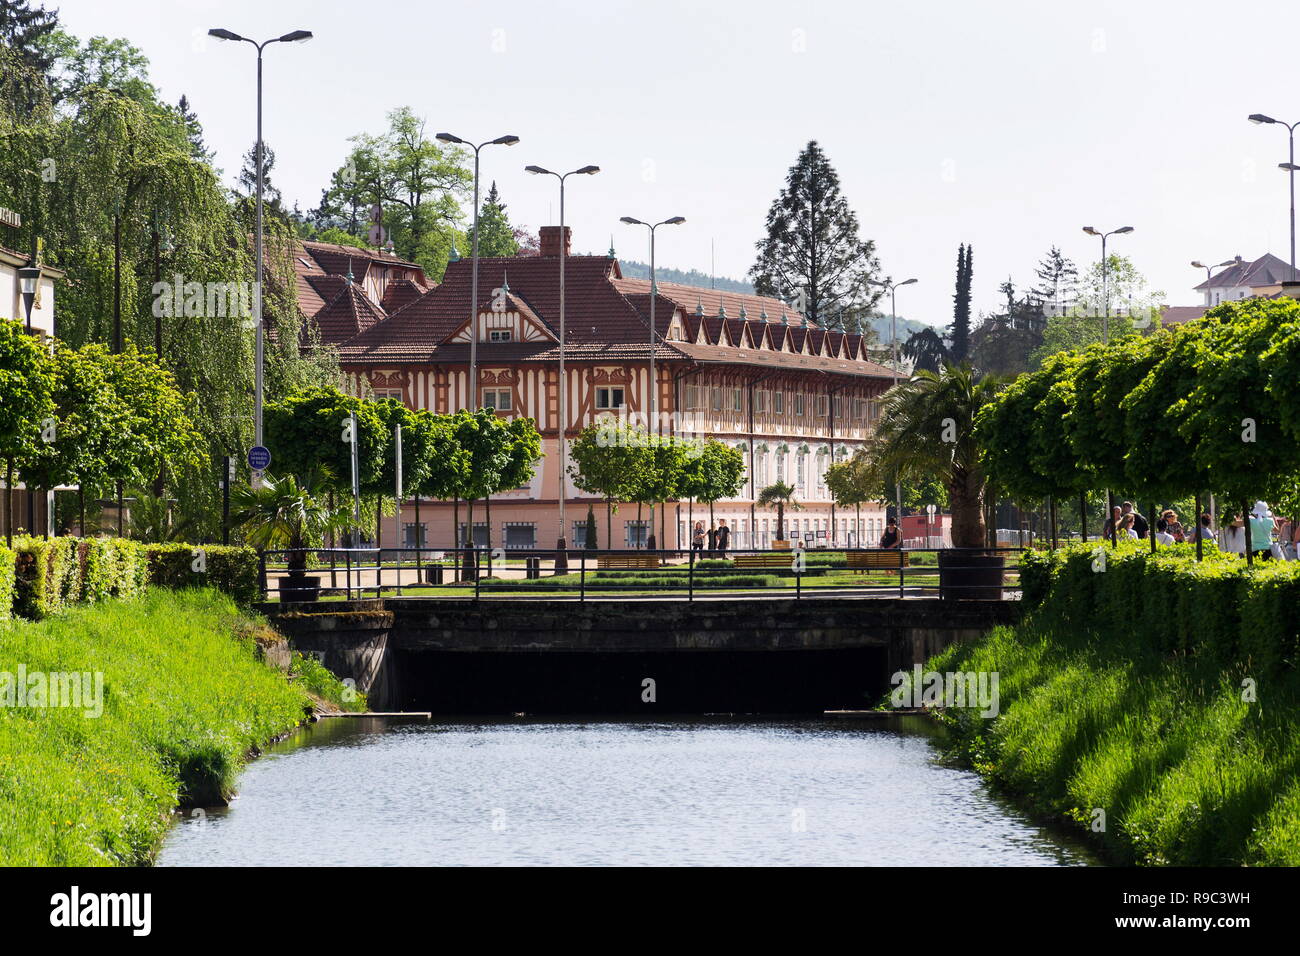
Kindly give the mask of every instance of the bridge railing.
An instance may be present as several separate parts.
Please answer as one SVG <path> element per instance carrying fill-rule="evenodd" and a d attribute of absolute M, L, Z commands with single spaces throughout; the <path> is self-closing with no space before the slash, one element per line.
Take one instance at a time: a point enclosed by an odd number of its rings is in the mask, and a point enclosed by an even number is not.
<path fill-rule="evenodd" d="M 304 551 L 266 550 L 260 554 L 260 586 L 263 600 L 291 602 L 379 597 L 386 595 L 471 598 L 556 597 L 580 601 L 618 597 L 627 599 L 735 597 L 875 597 L 1010 600 L 1019 598 L 1019 556 L 1027 549 L 1016 547 L 970 549 L 932 548 L 807 550 L 803 549 L 746 549 L 719 551 L 658 549 L 516 551 L 499 548 L 321 548 Z"/>

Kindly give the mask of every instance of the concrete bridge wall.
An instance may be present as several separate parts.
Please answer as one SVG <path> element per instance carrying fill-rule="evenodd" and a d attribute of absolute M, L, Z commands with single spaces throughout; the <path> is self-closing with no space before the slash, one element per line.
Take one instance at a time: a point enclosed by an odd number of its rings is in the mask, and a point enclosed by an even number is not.
<path fill-rule="evenodd" d="M 1012 602 L 955 602 L 867 599 L 647 601 L 445 600 L 394 599 L 262 608 L 301 651 L 321 653 L 325 665 L 341 677 L 353 677 L 376 709 L 415 709 L 446 713 L 594 713 L 638 715 L 716 712 L 787 713 L 870 706 L 889 688 L 889 675 L 928 658 L 954 641 L 974 639 L 996 625 L 1017 621 L 1020 607 Z"/>

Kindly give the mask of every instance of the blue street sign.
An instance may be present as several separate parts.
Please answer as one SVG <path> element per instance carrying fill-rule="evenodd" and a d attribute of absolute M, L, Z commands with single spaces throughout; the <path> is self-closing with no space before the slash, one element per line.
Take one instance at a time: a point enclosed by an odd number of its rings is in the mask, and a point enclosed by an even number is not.
<path fill-rule="evenodd" d="M 254 446 L 248 450 L 247 460 L 251 469 L 258 471 L 263 471 L 267 469 L 271 462 L 271 455 L 268 449 L 263 446 Z"/>

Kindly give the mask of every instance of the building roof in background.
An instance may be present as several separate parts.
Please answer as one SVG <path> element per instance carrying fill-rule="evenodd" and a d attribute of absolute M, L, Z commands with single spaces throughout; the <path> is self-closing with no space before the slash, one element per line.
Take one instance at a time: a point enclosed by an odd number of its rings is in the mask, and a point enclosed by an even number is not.
<path fill-rule="evenodd" d="M 783 312 L 789 322 L 802 323 L 803 317 L 774 299 L 660 283 L 655 308 L 657 358 L 884 377 L 892 373 L 865 357 L 861 336 L 779 322 Z M 606 256 L 570 256 L 566 258 L 566 357 L 575 361 L 646 361 L 650 355 L 650 282 L 623 278 L 617 260 Z M 347 366 L 437 362 L 460 363 L 468 361 L 469 344 L 450 340 L 469 319 L 473 262 L 465 259 L 450 263 L 441 283 L 339 345 L 340 360 Z M 479 262 L 479 312 L 486 308 L 508 284 L 510 307 L 559 334 L 559 273 L 557 256 L 541 257 L 482 258 Z M 477 353 L 479 363 L 554 361 L 559 357 L 557 342 L 478 342 Z M 674 320 L 682 325 L 687 341 L 667 339 Z M 794 351 L 779 351 L 779 342 L 788 338 Z M 775 340 L 778 347 L 763 349 L 752 346 Z M 716 314 L 725 307 L 726 319 Z"/>
<path fill-rule="evenodd" d="M 1161 316 L 1160 321 L 1163 326 L 1178 325 L 1200 318 L 1208 310 L 1208 306 L 1166 306 L 1161 306 Z"/>
<path fill-rule="evenodd" d="M 1292 271 L 1290 265 L 1276 256 L 1267 253 L 1256 260 L 1246 261 L 1238 257 L 1235 263 L 1194 287 L 1196 291 L 1240 287 L 1258 287 L 1276 285 L 1291 278 Z"/>

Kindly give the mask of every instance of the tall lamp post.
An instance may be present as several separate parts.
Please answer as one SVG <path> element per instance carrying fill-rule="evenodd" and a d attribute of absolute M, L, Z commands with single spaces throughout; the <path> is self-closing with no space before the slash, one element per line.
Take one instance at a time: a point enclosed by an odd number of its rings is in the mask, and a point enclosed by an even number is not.
<path fill-rule="evenodd" d="M 627 224 L 644 226 L 649 230 L 650 245 L 650 348 L 648 389 L 649 393 L 649 411 L 651 426 L 657 435 L 659 431 L 657 413 L 657 388 L 655 364 L 656 336 L 655 307 L 657 296 L 657 286 L 655 268 L 655 233 L 658 227 L 664 225 L 677 225 L 686 222 L 684 217 L 676 216 L 654 224 L 647 223 L 629 216 L 623 216 L 620 221 Z M 654 502 L 650 506 L 650 534 L 653 535 L 654 521 Z"/>
<path fill-rule="evenodd" d="M 566 327 L 565 296 L 565 261 L 567 257 L 567 245 L 565 231 L 565 182 L 568 176 L 578 174 L 593 175 L 601 171 L 598 166 L 590 165 L 562 174 L 534 165 L 525 166 L 526 171 L 535 175 L 552 175 L 560 181 L 560 251 L 559 362 L 559 533 L 557 545 L 556 571 L 567 567 L 567 525 L 565 520 L 567 439 L 566 432 L 568 423 L 567 404 L 567 383 L 565 365 Z"/>
<path fill-rule="evenodd" d="M 248 42 L 257 48 L 257 133 L 255 151 L 256 179 L 256 213 L 255 236 L 256 278 L 254 301 L 255 353 L 255 390 L 254 445 L 263 445 L 263 394 L 264 336 L 262 312 L 264 263 L 263 258 L 263 179 L 264 175 L 262 126 L 263 52 L 265 47 L 274 42 L 291 43 L 304 42 L 313 38 L 311 31 L 298 30 L 260 43 L 225 29 L 213 28 L 207 34 L 223 41 Z M 254 471 L 252 480 L 256 486 L 260 480 L 260 472 Z"/>
<path fill-rule="evenodd" d="M 25 315 L 25 328 L 28 335 L 32 333 L 31 317 L 42 269 L 32 257 L 27 265 L 17 269 Z M 30 482 L 25 478 L 24 483 L 27 506 L 27 532 L 31 535 L 35 535 L 35 508 L 33 492 Z M 47 537 L 50 530 L 47 523 Z"/>
<path fill-rule="evenodd" d="M 1282 169 L 1288 171 L 1290 188 L 1290 256 L 1291 280 L 1295 280 L 1296 256 L 1295 173 L 1300 167 L 1295 163 L 1294 134 L 1299 122 L 1290 124 L 1263 114 L 1256 113 L 1249 116 L 1248 120 L 1256 125 L 1269 124 L 1280 125 L 1287 129 L 1289 140 L 1289 161 L 1278 166 Z"/>
<path fill-rule="evenodd" d="M 1132 233 L 1135 229 L 1131 226 L 1125 226 L 1103 233 L 1090 226 L 1084 226 L 1083 231 L 1087 234 L 1099 237 L 1101 241 L 1103 278 L 1103 305 L 1104 309 L 1103 322 L 1103 343 L 1109 345 L 1109 300 L 1108 277 L 1108 260 L 1106 251 L 1107 239 L 1111 235 Z"/>
<path fill-rule="evenodd" d="M 478 332 L 476 311 L 478 307 L 479 227 L 479 188 L 480 150 L 487 145 L 498 145 L 513 146 L 519 142 L 519 137 L 514 135 L 504 135 L 492 140 L 476 145 L 452 134 L 444 132 L 436 135 L 438 141 L 449 144 L 470 146 L 474 152 L 474 209 L 472 247 L 472 272 L 470 318 L 470 354 L 467 387 L 468 400 L 464 406 L 468 409 L 477 409 L 479 405 L 477 390 L 477 346 Z"/>
<path fill-rule="evenodd" d="M 892 387 L 897 388 L 898 382 L 899 350 L 896 321 L 897 317 L 896 300 L 896 288 L 916 283 L 917 278 L 911 278 L 897 283 L 886 281 L 877 281 L 870 283 L 889 290 L 891 298 L 891 338 L 892 360 Z M 896 517 L 899 531 L 900 545 L 902 530 L 901 523 L 902 515 L 901 482 L 896 482 Z"/>

